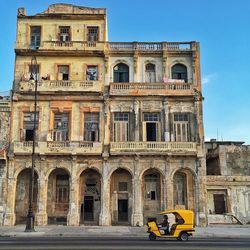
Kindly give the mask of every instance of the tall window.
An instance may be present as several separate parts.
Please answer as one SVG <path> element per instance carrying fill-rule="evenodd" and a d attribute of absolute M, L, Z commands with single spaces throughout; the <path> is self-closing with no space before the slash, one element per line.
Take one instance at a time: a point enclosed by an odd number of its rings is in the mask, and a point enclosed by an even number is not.
<path fill-rule="evenodd" d="M 64 141 L 69 140 L 69 127 L 68 129 L 69 121 L 69 113 L 55 113 L 54 116 L 54 123 L 53 140 L 56 141 Z"/>
<path fill-rule="evenodd" d="M 160 182 L 159 175 L 157 174 L 148 174 L 144 176 L 145 182 L 145 199 L 150 200 L 155 200 L 159 199 L 159 180 Z"/>
<path fill-rule="evenodd" d="M 143 116 L 143 133 L 144 141 L 159 141 L 160 139 L 160 120 L 159 113 L 144 113 Z"/>
<path fill-rule="evenodd" d="M 156 82 L 156 76 L 155 65 L 150 63 L 148 63 L 147 65 L 146 63 L 145 70 L 145 81 L 148 82 Z"/>
<path fill-rule="evenodd" d="M 187 82 L 187 67 L 185 65 L 181 64 L 174 64 L 176 65 L 172 66 L 172 79 L 185 80 L 183 81 Z"/>
<path fill-rule="evenodd" d="M 129 113 L 116 113 L 114 114 L 113 131 L 113 141 L 128 141 L 129 139 Z"/>
<path fill-rule="evenodd" d="M 33 79 L 32 78 L 35 80 L 38 79 L 39 81 L 40 75 L 40 65 L 36 65 L 32 64 L 34 65 L 29 65 L 29 70 L 28 68 L 29 72 L 28 71 L 29 77 L 28 75 L 29 79 Z"/>
<path fill-rule="evenodd" d="M 114 68 L 114 82 L 129 82 L 129 68 L 126 64 L 121 63 L 117 64 Z"/>
<path fill-rule="evenodd" d="M 87 28 L 88 30 L 87 37 L 87 41 L 93 42 L 97 42 L 99 39 L 99 28 L 97 27 L 89 27 Z"/>
<path fill-rule="evenodd" d="M 69 179 L 68 175 L 57 175 L 56 178 L 56 202 L 59 203 L 68 203 L 69 201 Z"/>
<path fill-rule="evenodd" d="M 189 119 L 189 115 L 184 113 L 176 113 L 173 115 L 174 119 L 174 125 L 173 123 L 174 129 L 174 140 L 177 141 L 190 141 L 190 132 Z"/>
<path fill-rule="evenodd" d="M 98 79 L 98 66 L 90 66 L 88 65 L 86 69 L 86 80 L 90 80 L 97 81 Z"/>
<path fill-rule="evenodd" d="M 65 65 L 59 65 L 58 68 L 58 80 L 69 80 L 69 66 Z"/>
<path fill-rule="evenodd" d="M 25 112 L 23 115 L 23 132 L 22 136 L 24 141 L 31 141 L 33 140 L 34 132 L 34 113 L 29 112 Z M 36 113 L 36 130 L 38 126 L 38 119 L 39 121 L 38 113 Z"/>
<path fill-rule="evenodd" d="M 30 47 L 36 49 L 40 47 L 41 39 L 41 26 L 31 26 L 30 29 Z"/>
<path fill-rule="evenodd" d="M 99 113 L 84 113 L 84 141 L 99 141 Z"/>
<path fill-rule="evenodd" d="M 173 179 L 174 183 L 174 205 L 182 205 L 186 206 L 187 198 L 187 189 L 186 176 L 184 173 L 178 172 L 176 173 L 175 174 Z"/>
<path fill-rule="evenodd" d="M 71 41 L 70 36 L 70 27 L 68 26 L 60 26 L 59 29 L 59 41 L 62 42 L 67 42 Z"/>

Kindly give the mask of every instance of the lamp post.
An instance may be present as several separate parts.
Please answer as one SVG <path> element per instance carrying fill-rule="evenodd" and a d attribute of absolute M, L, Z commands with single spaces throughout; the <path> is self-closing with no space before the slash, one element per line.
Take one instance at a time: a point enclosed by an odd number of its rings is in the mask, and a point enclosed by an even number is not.
<path fill-rule="evenodd" d="M 36 123 L 37 117 L 37 94 L 38 74 L 38 66 L 36 56 L 33 56 L 31 60 L 31 68 L 30 81 L 34 81 L 35 85 L 34 92 L 34 100 L 33 127 L 33 134 L 32 155 L 32 161 L 30 178 L 29 187 L 29 205 L 28 209 L 26 225 L 25 232 L 33 232 L 35 231 L 34 226 L 34 218 L 32 202 L 33 198 L 34 186 L 34 178 L 35 158 L 36 131 L 37 121 Z"/>

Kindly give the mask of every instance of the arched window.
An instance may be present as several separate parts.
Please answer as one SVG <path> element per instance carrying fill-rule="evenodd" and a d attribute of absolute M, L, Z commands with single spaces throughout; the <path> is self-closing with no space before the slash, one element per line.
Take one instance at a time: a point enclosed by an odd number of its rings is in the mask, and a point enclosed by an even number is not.
<path fill-rule="evenodd" d="M 185 81 L 186 83 L 187 81 L 187 67 L 185 65 L 181 64 L 174 64 L 176 65 L 172 66 L 172 79 L 177 79 L 181 80 L 180 79 Z"/>
<path fill-rule="evenodd" d="M 127 65 L 123 63 L 121 63 L 117 64 L 114 68 L 114 82 L 129 82 L 129 67 Z"/>
<path fill-rule="evenodd" d="M 148 82 L 156 82 L 156 78 L 155 65 L 151 63 L 149 63 L 145 65 L 145 81 Z"/>

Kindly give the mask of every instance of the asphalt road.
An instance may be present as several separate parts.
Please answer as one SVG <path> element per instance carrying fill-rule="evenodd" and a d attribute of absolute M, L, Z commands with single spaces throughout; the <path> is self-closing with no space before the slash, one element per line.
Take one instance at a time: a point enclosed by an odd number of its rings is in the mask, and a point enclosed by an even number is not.
<path fill-rule="evenodd" d="M 250 250 L 250 239 L 243 238 L 239 239 L 223 239 L 219 238 L 213 239 L 201 239 L 195 238 L 191 239 L 187 242 L 181 242 L 174 240 L 165 240 L 159 239 L 155 241 L 150 241 L 145 238 L 117 238 L 119 237 L 111 238 L 100 238 L 102 237 L 94 238 L 95 237 L 87 238 L 83 238 L 59 237 L 55 238 L 49 237 L 50 238 L 41 237 L 23 238 L 19 237 L 11 238 L 4 237 L 0 237 L 0 249 L 12 249 L 10 250 L 23 249 L 27 250 L 32 249 L 32 250 L 41 249 L 65 249 L 69 250 L 80 249 L 87 249 L 91 250 L 100 249 L 106 249 L 110 250 L 115 249 L 122 249 L 126 250 L 135 249 L 139 250 L 141 249 L 145 250 L 150 249 L 150 250 L 165 249 L 179 249 L 191 250 L 200 249 L 204 250 L 211 249 L 223 249 L 227 250 L 234 249 L 240 250 L 245 249 Z"/>

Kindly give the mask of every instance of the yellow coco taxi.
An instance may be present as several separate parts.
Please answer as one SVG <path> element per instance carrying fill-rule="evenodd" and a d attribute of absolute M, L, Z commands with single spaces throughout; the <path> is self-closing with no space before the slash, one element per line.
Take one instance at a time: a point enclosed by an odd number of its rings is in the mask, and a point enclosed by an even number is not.
<path fill-rule="evenodd" d="M 157 237 L 162 238 L 170 239 L 171 238 L 175 238 L 178 240 L 183 241 L 187 241 L 194 231 L 194 215 L 193 211 L 189 210 L 166 210 L 158 214 L 165 215 L 169 217 L 173 217 L 175 221 L 171 226 L 167 232 L 161 229 L 160 225 L 156 225 L 158 224 L 154 221 L 150 222 L 147 223 L 148 227 L 149 239 L 154 241 Z"/>

